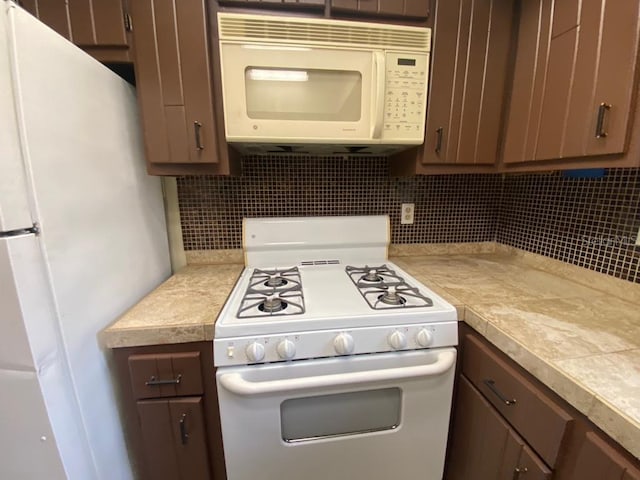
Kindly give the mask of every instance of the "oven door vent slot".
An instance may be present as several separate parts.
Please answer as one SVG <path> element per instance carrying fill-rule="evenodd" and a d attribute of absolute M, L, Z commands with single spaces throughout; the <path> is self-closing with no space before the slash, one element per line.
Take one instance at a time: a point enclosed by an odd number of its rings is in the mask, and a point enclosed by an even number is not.
<path fill-rule="evenodd" d="M 302 266 L 309 266 L 328 265 L 333 265 L 340 264 L 340 260 L 315 260 L 313 261 L 303 261 L 299 264 Z"/>

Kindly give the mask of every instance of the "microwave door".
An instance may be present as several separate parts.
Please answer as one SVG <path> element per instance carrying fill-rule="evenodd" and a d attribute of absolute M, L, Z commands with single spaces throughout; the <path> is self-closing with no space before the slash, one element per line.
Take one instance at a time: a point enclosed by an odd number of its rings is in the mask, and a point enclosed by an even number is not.
<path fill-rule="evenodd" d="M 372 136 L 380 136 L 384 93 L 384 55 L 368 51 L 239 44 L 221 42 L 222 81 L 227 141 L 295 144 L 312 142 L 319 143 L 376 143 Z"/>

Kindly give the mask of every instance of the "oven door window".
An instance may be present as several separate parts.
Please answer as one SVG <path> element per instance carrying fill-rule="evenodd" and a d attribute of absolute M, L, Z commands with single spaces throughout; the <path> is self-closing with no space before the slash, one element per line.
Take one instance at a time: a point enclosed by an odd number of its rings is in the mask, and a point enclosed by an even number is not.
<path fill-rule="evenodd" d="M 245 71 L 245 79 L 247 116 L 252 119 L 311 121 L 355 122 L 360 120 L 361 112 L 363 81 L 361 73 L 357 71 L 313 69 L 289 69 L 266 67 L 247 67 Z"/>
<path fill-rule="evenodd" d="M 382 389 L 289 399 L 281 403 L 280 408 L 282 440 L 289 443 L 302 442 L 332 437 L 340 437 L 394 429 L 399 426 L 401 416 L 402 394 L 400 388 L 387 388 Z"/>

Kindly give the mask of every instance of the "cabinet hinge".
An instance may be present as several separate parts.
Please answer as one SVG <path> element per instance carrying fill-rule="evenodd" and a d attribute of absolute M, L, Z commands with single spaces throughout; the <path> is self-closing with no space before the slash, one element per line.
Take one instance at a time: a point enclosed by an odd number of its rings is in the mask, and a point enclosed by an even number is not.
<path fill-rule="evenodd" d="M 124 18 L 124 22 L 125 30 L 128 31 L 132 31 L 132 21 L 131 17 L 129 13 L 126 12 L 123 14 Z"/>

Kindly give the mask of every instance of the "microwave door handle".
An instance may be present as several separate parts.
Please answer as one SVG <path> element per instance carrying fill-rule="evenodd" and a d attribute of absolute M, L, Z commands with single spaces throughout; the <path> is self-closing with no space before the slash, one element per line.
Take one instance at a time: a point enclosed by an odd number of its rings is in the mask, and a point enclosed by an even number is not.
<path fill-rule="evenodd" d="M 371 138 L 380 138 L 383 124 L 384 106 L 385 80 L 385 57 L 384 52 L 375 51 L 373 55 L 375 74 L 374 106 L 372 111 L 371 132 Z"/>
<path fill-rule="evenodd" d="M 456 357 L 456 351 L 447 350 L 437 353 L 437 360 L 433 363 L 423 365 L 338 374 L 334 374 L 258 382 L 247 381 L 240 373 L 222 374 L 219 378 L 220 385 L 230 392 L 242 396 L 251 396 L 265 394 L 341 386 L 353 386 L 359 384 L 384 381 L 388 382 L 403 379 L 436 376 L 443 374 L 452 368 L 455 363 Z"/>

